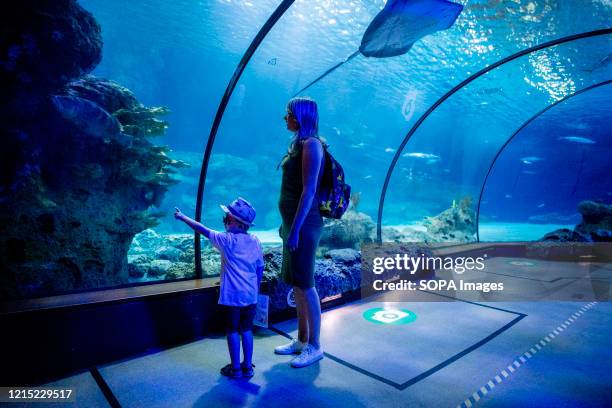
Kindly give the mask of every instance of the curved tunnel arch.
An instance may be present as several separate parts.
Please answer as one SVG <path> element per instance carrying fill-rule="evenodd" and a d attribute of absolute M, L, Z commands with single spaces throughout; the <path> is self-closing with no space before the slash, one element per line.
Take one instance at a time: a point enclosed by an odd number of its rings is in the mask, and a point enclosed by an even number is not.
<path fill-rule="evenodd" d="M 227 87 L 217 110 L 207 141 L 200 173 L 197 195 L 195 220 L 199 222 L 201 219 L 203 199 L 203 195 L 208 167 L 217 132 L 229 101 L 234 90 L 243 72 L 251 58 L 263 40 L 269 32 L 294 2 L 296 0 L 283 0 L 259 31 L 245 52 L 234 72 Z M 200 237 L 197 231 L 194 235 L 194 257 L 196 278 L 202 278 Z"/>
<path fill-rule="evenodd" d="M 242 74 L 251 58 L 269 32 L 294 2 L 296 0 L 283 0 L 266 22 L 253 40 L 238 64 L 222 98 L 216 113 L 206 145 L 201 168 L 197 194 L 195 219 L 200 222 L 202 213 L 203 195 L 208 167 L 218 129 L 232 94 Z M 391 176 L 401 153 L 412 136 L 428 116 L 443 102 L 463 87 L 484 74 L 504 64 L 522 56 L 545 48 L 580 39 L 612 33 L 612 29 L 608 28 L 586 32 L 557 39 L 520 51 L 494 63 L 470 76 L 449 91 L 434 103 L 417 121 L 409 131 L 397 150 L 390 165 L 382 188 L 377 217 L 377 241 L 381 243 L 382 213 L 384 206 L 384 200 Z M 196 278 L 202 278 L 200 237 L 199 233 L 194 233 L 194 257 Z"/>
<path fill-rule="evenodd" d="M 558 105 L 574 97 L 603 86 L 611 84 L 612 80 L 605 80 L 607 81 L 600 82 L 587 87 L 568 95 L 552 104 L 547 106 L 535 114 L 522 124 L 506 141 L 500 148 L 492 160 L 481 187 L 477 205 L 476 218 L 476 228 L 477 242 L 480 242 L 480 238 L 479 223 L 481 203 L 485 188 L 489 177 L 494 166 L 498 159 L 506 148 L 519 133 L 535 120 L 543 114 Z"/>
<path fill-rule="evenodd" d="M 406 145 L 416 131 L 427 118 L 445 101 L 458 91 L 479 77 L 509 62 L 528 54 L 557 45 L 574 41 L 581 39 L 605 35 L 612 33 L 612 28 L 601 29 L 585 32 L 556 39 L 525 49 L 502 59 L 482 69 L 464 80 L 447 92 L 426 110 L 419 118 L 408 132 L 396 150 L 393 158 L 389 167 L 382 187 L 377 216 L 376 242 L 382 243 L 382 218 L 386 194 L 390 180 L 396 165 Z"/>

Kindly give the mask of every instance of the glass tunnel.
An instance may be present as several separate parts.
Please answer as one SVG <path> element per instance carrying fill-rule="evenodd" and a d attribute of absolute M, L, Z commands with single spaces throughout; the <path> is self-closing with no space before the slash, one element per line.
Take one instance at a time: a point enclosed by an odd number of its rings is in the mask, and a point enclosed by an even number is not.
<path fill-rule="evenodd" d="M 5 385 L 75 386 L 81 406 L 296 406 L 492 406 L 608 406 L 611 396 L 610 338 L 612 327 L 612 2 L 608 0 L 146 0 L 58 0 L 54 2 L 28 2 L 0 17 L 0 75 L 4 149 L 0 153 L 0 323 L 8 335 L 0 357 L 7 367 L 0 376 Z M 351 191 L 347 209 L 340 218 L 325 217 L 318 201 L 306 212 L 304 234 L 288 226 L 281 193 L 297 134 L 289 102 L 297 96 L 317 101 L 319 136 L 342 169 Z M 305 192 L 307 160 L 294 161 L 296 191 Z"/>
<path fill-rule="evenodd" d="M 610 204 L 610 164 L 609 118 L 611 101 L 604 82 L 611 79 L 609 18 L 609 4 L 595 0 L 586 8 L 552 1 L 525 2 L 468 2 L 453 26 L 418 40 L 406 54 L 387 58 L 354 57 L 299 95 L 315 98 L 320 110 L 320 135 L 328 142 L 330 151 L 343 166 L 353 193 L 350 211 L 322 238 L 324 247 L 355 247 L 368 242 L 420 242 L 454 244 L 482 241 L 535 241 L 560 228 L 571 228 L 581 221 L 577 206 L 588 199 Z M 175 207 L 217 229 L 222 229 L 220 205 L 242 195 L 258 210 L 253 231 L 267 247 L 280 245 L 278 198 L 281 171 L 276 168 L 287 149 L 291 136 L 282 120 L 288 100 L 327 69 L 351 56 L 358 48 L 364 31 L 386 1 L 244 1 L 224 0 L 205 2 L 135 2 L 83 0 L 79 3 L 95 17 L 102 29 L 102 59 L 91 74 L 112 80 L 129 89 L 144 106 L 165 106 L 164 131 L 151 141 L 181 166 L 171 171 L 166 194 L 155 194 L 147 213 L 154 215 L 157 224 L 133 237 L 127 256 L 128 276 L 92 285 L 104 287 L 218 275 L 218 260 L 207 243 L 196 240 L 198 250 L 189 249 L 194 236 L 171 216 Z M 152 16 L 165 15 L 163 21 Z"/>

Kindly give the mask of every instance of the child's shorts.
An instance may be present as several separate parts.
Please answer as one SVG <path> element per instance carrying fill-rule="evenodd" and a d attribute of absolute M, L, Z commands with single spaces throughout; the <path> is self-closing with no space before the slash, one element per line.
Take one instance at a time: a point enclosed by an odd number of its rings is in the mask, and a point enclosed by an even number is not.
<path fill-rule="evenodd" d="M 226 332 L 229 334 L 237 332 L 241 333 L 252 330 L 253 322 L 256 312 L 257 303 L 246 306 L 232 306 L 222 305 L 225 314 L 226 326 Z"/>

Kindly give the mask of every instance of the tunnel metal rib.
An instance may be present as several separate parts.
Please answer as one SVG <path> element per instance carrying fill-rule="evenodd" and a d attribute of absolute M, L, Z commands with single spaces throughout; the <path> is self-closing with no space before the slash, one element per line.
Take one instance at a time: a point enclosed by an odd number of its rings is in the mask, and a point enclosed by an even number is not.
<path fill-rule="evenodd" d="M 494 157 L 490 165 L 481 187 L 477 205 L 476 218 L 476 226 L 477 242 L 480 242 L 479 229 L 479 222 L 481 203 L 487 181 L 497 160 L 505 149 L 518 134 L 525 128 L 544 113 L 558 105 L 574 97 L 602 86 L 608 85 L 612 83 L 612 80 L 608 80 L 591 85 L 566 96 L 563 98 L 547 106 L 535 114 L 522 124 L 506 141 L 500 148 Z"/>
<path fill-rule="evenodd" d="M 396 151 L 387 172 L 380 195 L 377 217 L 377 235 L 376 239 L 378 243 L 382 243 L 382 216 L 386 194 L 391 176 L 400 157 L 406 145 L 412 136 L 429 115 L 440 105 L 456 92 L 479 77 L 492 70 L 511 61 L 523 56 L 546 48 L 581 39 L 604 35 L 612 34 L 612 28 L 605 28 L 581 33 L 559 38 L 531 47 L 525 49 L 504 58 L 482 69 L 461 82 L 446 93 L 427 109 L 419 118 L 408 132 L 399 146 Z"/>
<path fill-rule="evenodd" d="M 268 33 L 294 2 L 294 0 L 283 0 L 259 31 L 244 54 L 235 70 L 233 75 L 228 84 L 226 90 L 218 107 L 205 148 L 200 175 L 197 194 L 195 220 L 199 222 L 201 219 L 203 196 L 208 167 L 216 135 L 230 98 L 243 72 L 252 56 Z M 200 237 L 197 231 L 194 235 L 194 257 L 196 278 L 202 278 Z"/>

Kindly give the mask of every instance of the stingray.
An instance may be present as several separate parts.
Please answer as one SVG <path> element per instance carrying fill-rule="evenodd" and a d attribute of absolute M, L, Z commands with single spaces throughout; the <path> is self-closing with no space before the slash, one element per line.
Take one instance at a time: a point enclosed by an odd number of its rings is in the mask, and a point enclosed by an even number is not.
<path fill-rule="evenodd" d="M 367 57 L 384 58 L 402 55 L 409 51 L 414 43 L 425 36 L 441 30 L 448 29 L 453 25 L 463 8 L 463 5 L 444 0 L 388 0 L 384 8 L 375 16 L 363 35 L 360 48 L 344 60 L 330 68 L 296 94 L 297 95 L 304 91 L 339 67 L 361 54 Z"/>

